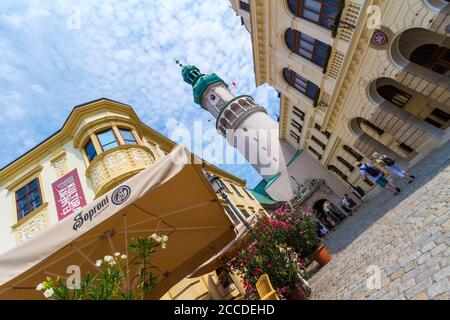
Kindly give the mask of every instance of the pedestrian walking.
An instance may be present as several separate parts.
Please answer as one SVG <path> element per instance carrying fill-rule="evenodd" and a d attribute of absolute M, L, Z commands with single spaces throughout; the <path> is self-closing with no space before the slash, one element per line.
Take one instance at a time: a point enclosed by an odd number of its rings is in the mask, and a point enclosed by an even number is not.
<path fill-rule="evenodd" d="M 352 207 L 354 206 L 350 201 L 350 199 L 346 193 L 343 198 L 341 200 L 342 208 L 351 215 L 352 215 Z"/>
<path fill-rule="evenodd" d="M 415 180 L 415 175 L 411 175 L 399 166 L 396 164 L 395 160 L 392 159 L 385 155 L 376 152 L 372 155 L 378 165 L 382 167 L 386 167 L 388 171 L 392 173 L 394 175 L 406 180 L 410 183 Z"/>
<path fill-rule="evenodd" d="M 384 177 L 384 173 L 377 167 L 369 163 L 362 163 L 358 162 L 357 165 L 360 171 L 360 175 L 366 179 L 372 182 L 378 184 L 380 187 L 384 188 L 395 195 L 399 194 L 401 190 L 397 186 L 390 182 Z"/>
<path fill-rule="evenodd" d="M 336 208 L 327 200 L 326 200 L 323 205 L 323 209 L 326 214 L 331 216 L 339 222 L 347 217 L 346 216 L 346 215 L 339 211 L 340 210 Z"/>
<path fill-rule="evenodd" d="M 316 224 L 317 232 L 318 236 L 322 238 L 327 236 L 329 232 L 329 231 L 322 223 L 319 219 L 316 219 Z"/>
<path fill-rule="evenodd" d="M 316 214 L 317 219 L 321 222 L 321 224 L 325 226 L 330 230 L 334 228 L 336 224 L 334 220 L 330 217 L 326 215 L 324 211 L 320 210 L 320 211 L 313 210 Z"/>
<path fill-rule="evenodd" d="M 346 194 L 343 196 L 346 197 L 346 198 L 350 204 L 350 208 L 352 208 L 356 206 L 356 202 L 353 200 L 354 199 L 350 197 Z"/>

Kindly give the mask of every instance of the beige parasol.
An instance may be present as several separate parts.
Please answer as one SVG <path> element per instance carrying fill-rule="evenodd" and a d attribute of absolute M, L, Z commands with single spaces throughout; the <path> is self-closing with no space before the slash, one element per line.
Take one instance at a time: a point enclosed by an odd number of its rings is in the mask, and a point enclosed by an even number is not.
<path fill-rule="evenodd" d="M 236 231 L 204 174 L 197 158 L 194 158 L 184 147 L 177 147 L 174 151 L 145 170 L 126 181 L 122 185 L 99 197 L 81 210 L 24 243 L 5 253 L 0 255 L 0 299 L 40 299 L 44 298 L 41 292 L 36 291 L 36 286 L 48 276 L 59 276 L 63 279 L 68 276 L 67 268 L 72 265 L 79 266 L 82 273 L 96 271 L 95 261 L 115 252 L 128 253 L 127 248 L 131 238 L 141 235 L 148 235 L 157 232 L 168 236 L 167 249 L 158 248 L 152 263 L 157 266 L 158 283 L 147 298 L 158 299 L 174 285 L 214 255 L 236 237 Z M 124 286 L 132 286 L 132 279 L 126 279 Z"/>

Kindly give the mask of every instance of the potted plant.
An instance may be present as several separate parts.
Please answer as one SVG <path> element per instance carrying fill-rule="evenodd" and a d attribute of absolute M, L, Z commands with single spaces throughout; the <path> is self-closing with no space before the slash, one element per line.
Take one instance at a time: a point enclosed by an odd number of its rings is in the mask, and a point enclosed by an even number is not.
<path fill-rule="evenodd" d="M 284 206 L 276 210 L 273 215 L 274 219 L 288 223 L 292 227 L 284 229 L 284 242 L 303 258 L 313 257 L 322 267 L 332 259 L 324 245 L 321 244 L 317 232 L 316 219 L 315 214 L 309 211 L 303 212 L 295 208 Z"/>
<path fill-rule="evenodd" d="M 156 268 L 151 262 L 157 247 L 166 248 L 167 236 L 155 234 L 147 237 L 139 237 L 133 240 L 129 248 L 136 256 L 131 263 L 139 266 L 135 275 L 129 275 L 134 284 L 129 288 L 124 288 L 123 284 L 126 276 L 127 262 L 128 257 L 118 252 L 111 255 L 107 255 L 102 259 L 97 260 L 95 264 L 101 271 L 96 274 L 87 273 L 77 287 L 69 287 L 66 282 L 59 278 L 53 279 L 47 276 L 46 280 L 38 284 L 36 290 L 43 291 L 45 298 L 55 300 L 110 300 L 114 299 L 135 300 L 142 300 L 148 294 L 157 283 L 158 279 L 156 275 L 150 271 Z"/>
<path fill-rule="evenodd" d="M 258 295 L 256 291 L 255 285 L 257 281 L 262 274 L 267 274 L 278 296 L 282 299 L 307 299 L 307 293 L 304 289 L 306 282 L 303 281 L 301 266 L 298 260 L 298 256 L 284 243 L 285 235 L 285 229 L 293 228 L 290 223 L 279 221 L 267 217 L 263 217 L 254 225 L 254 230 L 257 237 L 248 236 L 241 244 L 237 254 L 231 257 L 226 257 L 224 264 L 229 270 L 233 270 L 239 274 L 243 279 L 247 297 L 249 299 L 258 299 Z"/>
<path fill-rule="evenodd" d="M 323 267 L 324 266 L 332 259 L 331 256 L 326 248 L 323 244 L 320 244 L 316 251 L 313 254 L 314 259 L 319 265 Z"/>

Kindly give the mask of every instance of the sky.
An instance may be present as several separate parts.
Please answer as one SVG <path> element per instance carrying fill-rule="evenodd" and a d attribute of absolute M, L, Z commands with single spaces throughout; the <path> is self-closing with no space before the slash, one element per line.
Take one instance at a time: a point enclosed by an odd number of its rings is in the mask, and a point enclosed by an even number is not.
<path fill-rule="evenodd" d="M 193 102 L 191 87 L 182 80 L 179 68 L 173 60 L 178 59 L 183 63 L 197 65 L 203 73 L 217 73 L 226 83 L 236 82 L 235 93 L 252 95 L 257 103 L 267 108 L 269 115 L 275 118 L 279 111 L 279 103 L 276 91 L 267 85 L 256 88 L 255 84 L 250 35 L 235 14 L 228 0 L 176 0 L 164 1 L 124 0 L 51 0 L 1 0 L 0 5 L 0 98 L 0 167 L 6 165 L 55 132 L 59 130 L 72 109 L 76 105 L 104 97 L 131 105 L 144 123 L 177 142 L 177 136 L 173 133 L 181 128 L 192 131 L 196 120 L 205 132 L 214 130 L 215 122 L 212 116 Z M 247 181 L 247 187 L 253 187 L 262 179 L 249 164 L 223 164 L 216 161 L 207 154 L 198 155 Z M 198 154 L 196 145 L 192 143 L 189 148 Z"/>

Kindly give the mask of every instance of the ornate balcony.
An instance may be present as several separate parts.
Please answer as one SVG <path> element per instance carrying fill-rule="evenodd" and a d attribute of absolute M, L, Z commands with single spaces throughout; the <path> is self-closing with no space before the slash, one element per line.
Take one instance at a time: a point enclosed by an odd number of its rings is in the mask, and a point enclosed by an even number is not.
<path fill-rule="evenodd" d="M 151 165 L 155 162 L 155 157 L 148 147 L 137 145 L 120 145 L 120 146 L 102 153 L 93 160 L 86 171 L 86 176 L 90 179 L 96 195 L 98 196 L 108 191 L 115 186 Z"/>

